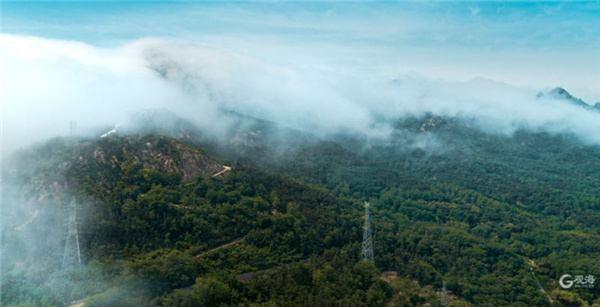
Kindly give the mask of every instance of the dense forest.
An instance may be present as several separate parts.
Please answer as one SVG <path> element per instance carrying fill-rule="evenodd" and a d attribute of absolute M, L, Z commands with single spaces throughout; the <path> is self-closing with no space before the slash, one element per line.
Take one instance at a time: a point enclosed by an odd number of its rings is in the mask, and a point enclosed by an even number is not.
<path fill-rule="evenodd" d="M 53 139 L 15 154 L 3 175 L 2 287 L 1 306 L 68 306 L 75 301 L 90 306 L 423 306 L 600 306 L 599 287 L 562 289 L 557 282 L 562 274 L 600 276 L 600 147 L 584 145 L 570 136 L 520 131 L 510 136 L 487 134 L 468 129 L 468 125 L 440 119 L 429 129 L 420 129 L 432 117 L 408 119 L 398 124 L 396 137 L 386 144 L 343 135 L 329 140 L 312 140 L 307 136 L 291 140 L 287 131 L 283 138 L 270 138 L 265 122 L 245 126 L 247 133 L 236 132 L 238 141 L 219 146 L 183 124 L 158 135 L 156 129 L 103 138 Z M 73 196 L 77 200 L 79 238 L 83 263 L 79 266 L 62 268 L 67 205 Z M 371 203 L 375 263 L 361 260 L 365 200 Z M 422 136 L 436 138 L 438 150 L 413 145 Z M 442 297 L 444 283 L 449 296 L 446 303 Z M 272 149 L 286 143 L 285 150 Z"/>

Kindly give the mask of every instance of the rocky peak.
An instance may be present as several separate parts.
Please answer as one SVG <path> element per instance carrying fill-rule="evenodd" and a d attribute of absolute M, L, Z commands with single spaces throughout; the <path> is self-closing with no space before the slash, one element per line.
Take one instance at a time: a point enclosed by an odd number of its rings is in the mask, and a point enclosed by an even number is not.
<path fill-rule="evenodd" d="M 575 105 L 589 109 L 593 109 L 600 110 L 600 106 L 596 107 L 597 106 L 592 106 L 588 104 L 581 99 L 573 96 L 566 90 L 560 87 L 558 87 L 546 93 L 541 93 L 543 92 L 538 93 L 537 98 L 540 98 L 546 96 L 550 97 L 554 99 L 564 101 L 569 103 Z"/>

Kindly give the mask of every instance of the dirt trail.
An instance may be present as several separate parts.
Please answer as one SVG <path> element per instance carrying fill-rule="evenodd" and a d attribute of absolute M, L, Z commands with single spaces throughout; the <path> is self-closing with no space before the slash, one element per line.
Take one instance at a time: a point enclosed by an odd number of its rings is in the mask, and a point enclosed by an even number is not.
<path fill-rule="evenodd" d="M 84 301 L 86 300 L 81 300 L 77 301 L 70 303 L 69 307 L 83 307 L 84 305 Z"/>
<path fill-rule="evenodd" d="M 221 171 L 211 176 L 213 177 L 217 177 L 231 170 L 232 168 L 228 166 L 223 166 L 224 169 Z"/>
<path fill-rule="evenodd" d="M 205 255 L 206 254 L 213 252 L 220 249 L 227 248 L 233 245 L 240 243 L 243 239 L 244 238 L 239 238 L 233 241 L 222 245 L 217 247 L 210 250 L 199 253 L 192 258 L 199 258 Z"/>

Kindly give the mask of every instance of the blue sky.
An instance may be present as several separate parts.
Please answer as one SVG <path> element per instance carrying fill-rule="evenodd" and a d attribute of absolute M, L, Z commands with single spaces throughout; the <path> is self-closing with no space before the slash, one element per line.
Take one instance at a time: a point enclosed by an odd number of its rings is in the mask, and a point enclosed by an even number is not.
<path fill-rule="evenodd" d="M 3 33 L 78 41 L 101 47 L 115 47 L 140 38 L 155 37 L 190 41 L 260 57 L 265 48 L 277 51 L 276 57 L 282 60 L 295 61 L 301 52 L 342 61 L 344 56 L 369 60 L 382 57 L 381 65 L 402 65 L 406 62 L 431 61 L 431 65 L 449 66 L 428 73 L 425 68 L 420 69 L 427 75 L 451 78 L 449 72 L 440 74 L 440 70 L 459 70 L 456 66 L 465 67 L 463 72 L 455 71 L 458 78 L 487 77 L 525 85 L 540 86 L 545 81 L 535 81 L 535 75 L 519 78 L 519 74 L 539 70 L 539 79 L 549 79 L 547 86 L 560 85 L 590 88 L 590 78 L 600 79 L 599 73 L 600 59 L 600 5 L 598 1 L 580 2 L 543 2 L 497 1 L 435 2 L 423 1 L 401 2 L 321 2 L 284 1 L 260 2 L 241 1 L 231 2 L 194 1 L 150 2 L 120 1 L 2 1 Z M 600 92 L 584 88 L 586 98 L 600 101 Z M 552 70 L 542 65 L 556 66 L 556 74 L 564 74 L 566 80 L 557 77 L 548 78 Z M 491 61 L 514 71 L 505 77 Z M 588 84 L 576 86 L 570 79 L 577 79 Z M 408 65 L 407 70 L 419 72 L 419 68 Z"/>
<path fill-rule="evenodd" d="M 519 126 L 575 131 L 584 136 L 600 139 L 600 121 L 593 117 L 578 122 L 561 116 L 589 118 L 587 114 L 547 110 L 549 105 L 526 101 L 538 92 L 561 86 L 590 103 L 600 102 L 600 1 L 485 1 L 402 1 L 326 1 L 169 1 L 3 1 L 2 5 L 3 91 L 2 95 L 5 126 L 16 125 L 34 109 L 75 112 L 60 118 L 43 120 L 43 111 L 36 115 L 45 131 L 59 133 L 65 129 L 54 127 L 74 116 L 92 122 L 85 114 L 111 113 L 153 106 L 195 104 L 235 108 L 272 120 L 310 126 L 317 129 L 354 129 L 363 131 L 373 126 L 377 114 L 402 115 L 430 110 L 449 115 L 481 116 L 498 122 L 497 129 L 509 133 Z M 153 69 L 167 69 L 169 80 L 158 79 Z M 36 127 L 28 127 L 28 134 L 44 137 Z M 400 88 L 390 88 L 389 80 L 400 80 Z M 110 121 L 115 122 L 123 119 L 111 116 Z M 330 113 L 339 115 L 331 120 Z"/>
<path fill-rule="evenodd" d="M 315 38 L 332 37 L 339 39 L 350 39 L 347 32 L 334 30 L 356 31 L 358 25 L 370 24 L 368 29 L 383 31 L 390 37 L 378 37 L 377 33 L 362 33 L 357 39 L 374 39 L 384 43 L 410 43 L 424 46 L 439 47 L 441 41 L 450 41 L 455 44 L 470 46 L 516 47 L 541 46 L 556 48 L 572 45 L 578 47 L 596 44 L 600 9 L 597 1 L 579 2 L 549 2 L 513 1 L 419 2 L 313 2 L 291 1 L 254 2 L 246 1 L 227 2 L 161 1 L 3 1 L 3 31 L 9 33 L 78 40 L 93 44 L 109 44 L 149 36 L 183 37 L 188 38 L 198 35 L 226 33 L 304 35 Z M 403 26 L 412 27 L 409 34 L 400 30 Z"/>

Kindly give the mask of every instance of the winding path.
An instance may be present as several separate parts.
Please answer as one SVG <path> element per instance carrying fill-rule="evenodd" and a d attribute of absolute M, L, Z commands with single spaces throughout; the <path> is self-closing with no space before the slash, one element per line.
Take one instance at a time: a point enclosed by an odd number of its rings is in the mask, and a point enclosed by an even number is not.
<path fill-rule="evenodd" d="M 223 164 L 223 170 L 211 176 L 213 177 L 217 177 L 225 173 L 230 171 L 232 168 L 233 167 L 225 166 Z"/>
<path fill-rule="evenodd" d="M 207 251 L 201 252 L 195 255 L 193 258 L 200 258 L 205 255 L 214 251 L 230 247 L 231 246 L 239 243 L 243 241 L 243 238 L 239 238 L 233 241 L 222 245 Z"/>

